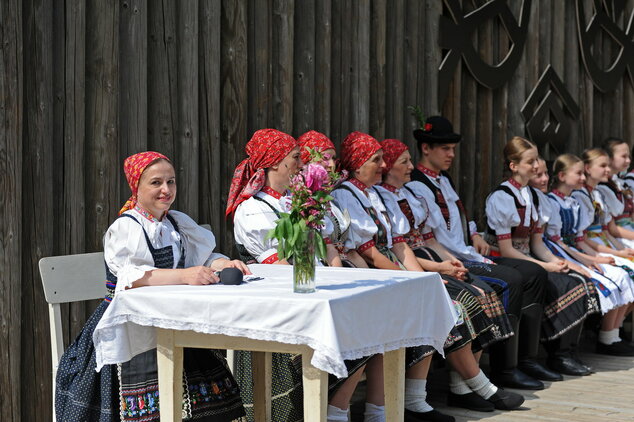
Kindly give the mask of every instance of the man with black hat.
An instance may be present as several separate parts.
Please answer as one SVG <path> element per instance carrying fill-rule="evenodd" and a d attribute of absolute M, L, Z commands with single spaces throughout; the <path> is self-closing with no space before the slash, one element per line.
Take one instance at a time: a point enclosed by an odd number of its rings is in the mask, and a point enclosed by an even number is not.
<path fill-rule="evenodd" d="M 465 209 L 447 172 L 453 161 L 457 144 L 461 139 L 461 135 L 454 132 L 451 123 L 441 115 L 427 118 L 423 127 L 414 131 L 421 158 L 411 175 L 413 183 L 420 182 L 425 185 L 425 198 L 432 214 L 442 215 L 445 223 L 433 230 L 436 238 L 444 247 L 461 260 L 470 273 L 478 275 L 494 288 L 502 300 L 516 335 L 492 346 L 490 352 L 490 361 L 493 381 L 498 385 L 515 388 L 537 390 L 545 388 L 542 381 L 556 381 L 564 379 L 561 375 L 548 369 L 536 361 L 540 338 L 540 330 L 547 273 L 538 265 L 524 260 L 505 258 L 487 258 L 491 248 L 478 233 L 475 222 L 468 220 Z"/>

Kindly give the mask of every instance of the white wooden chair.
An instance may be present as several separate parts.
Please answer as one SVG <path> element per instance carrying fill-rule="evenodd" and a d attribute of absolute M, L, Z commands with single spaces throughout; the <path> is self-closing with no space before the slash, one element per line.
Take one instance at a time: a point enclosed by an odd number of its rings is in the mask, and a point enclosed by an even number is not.
<path fill-rule="evenodd" d="M 80 254 L 42 258 L 39 262 L 39 266 L 45 297 L 49 305 L 49 313 L 51 344 L 52 370 L 53 410 L 53 419 L 55 422 L 55 410 L 54 403 L 56 374 L 60 359 L 64 351 L 61 311 L 61 304 L 103 298 L 107 292 L 105 283 L 106 279 L 103 252 Z"/>

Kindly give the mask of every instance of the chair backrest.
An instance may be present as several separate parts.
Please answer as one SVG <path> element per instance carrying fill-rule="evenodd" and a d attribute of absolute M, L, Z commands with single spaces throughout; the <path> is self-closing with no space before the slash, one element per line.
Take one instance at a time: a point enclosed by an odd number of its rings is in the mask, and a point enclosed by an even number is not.
<path fill-rule="evenodd" d="M 49 304 L 56 304 L 103 298 L 106 293 L 105 282 L 106 278 L 103 251 L 94 253 L 71 255 L 42 258 L 39 262 L 39 267 L 46 299 Z"/>
<path fill-rule="evenodd" d="M 55 396 L 55 382 L 59 361 L 64 351 L 61 315 L 61 303 L 75 302 L 103 298 L 107 292 L 105 284 L 106 276 L 103 252 L 41 258 L 39 266 L 45 297 L 49 305 L 49 318 L 51 342 L 53 398 Z M 53 400 L 53 419 L 55 422 L 55 409 Z"/>

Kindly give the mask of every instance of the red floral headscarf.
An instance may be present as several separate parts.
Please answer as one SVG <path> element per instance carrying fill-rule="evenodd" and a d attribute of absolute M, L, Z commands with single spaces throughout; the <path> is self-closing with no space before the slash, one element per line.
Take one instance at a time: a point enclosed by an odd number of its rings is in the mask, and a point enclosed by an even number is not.
<path fill-rule="evenodd" d="M 360 167 L 374 154 L 381 149 L 381 144 L 373 137 L 367 134 L 355 131 L 346 136 L 341 146 L 341 167 L 352 173 Z"/>
<path fill-rule="evenodd" d="M 266 177 L 265 169 L 270 167 L 280 162 L 298 145 L 296 140 L 290 135 L 274 129 L 260 129 L 253 134 L 245 149 L 248 157 L 239 164 L 235 169 L 227 201 L 226 216 L 233 214 L 240 203 L 248 199 L 261 190 L 265 183 Z"/>
<path fill-rule="evenodd" d="M 131 196 L 124 205 L 119 212 L 119 215 L 126 211 L 134 208 L 137 203 L 137 197 L 139 182 L 141 176 L 145 169 L 157 160 L 162 159 L 171 162 L 167 157 L 160 153 L 152 151 L 147 151 L 132 155 L 125 159 L 124 164 L 124 171 L 127 181 L 132 192 Z"/>
<path fill-rule="evenodd" d="M 383 170 L 383 174 L 387 174 L 392 168 L 395 162 L 404 152 L 408 150 L 408 146 L 403 143 L 399 140 L 395 139 L 386 139 L 380 143 L 382 148 L 384 152 L 383 158 L 386 164 L 385 168 Z"/>
<path fill-rule="evenodd" d="M 310 160 L 310 154 L 307 148 L 315 149 L 320 152 L 330 149 L 336 149 L 334 145 L 330 139 L 325 135 L 316 131 L 312 130 L 307 132 L 302 135 L 297 139 L 299 143 L 301 152 L 301 158 L 303 163 L 308 163 Z"/>

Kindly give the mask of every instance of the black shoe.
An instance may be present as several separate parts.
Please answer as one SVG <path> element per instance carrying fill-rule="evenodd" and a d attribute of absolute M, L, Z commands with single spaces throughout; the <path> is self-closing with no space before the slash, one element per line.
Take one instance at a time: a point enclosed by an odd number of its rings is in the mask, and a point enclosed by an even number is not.
<path fill-rule="evenodd" d="M 516 368 L 509 370 L 505 370 L 496 374 L 492 374 L 491 381 L 497 386 L 501 386 L 510 388 L 530 390 L 540 390 L 544 389 L 544 384 L 540 381 L 528 375 Z"/>
<path fill-rule="evenodd" d="M 556 357 L 551 359 L 549 358 L 547 362 L 548 366 L 552 369 L 562 374 L 574 376 L 581 376 L 590 375 L 591 372 L 585 367 L 576 362 L 573 358 L 569 357 Z"/>
<path fill-rule="evenodd" d="M 450 392 L 448 394 L 448 400 L 447 402 L 448 406 L 468 409 L 476 411 L 486 412 L 490 412 L 494 411 L 495 407 L 492 403 L 484 399 L 480 396 L 473 392 L 466 394 L 461 395 Z"/>
<path fill-rule="evenodd" d="M 455 422 L 455 418 L 452 416 L 444 414 L 434 409 L 430 411 L 426 412 L 417 412 L 405 409 L 405 421 L 412 421 L 410 422 L 419 421 L 442 422 Z"/>
<path fill-rule="evenodd" d="M 578 364 L 582 367 L 586 369 L 590 374 L 592 374 L 596 373 L 595 369 L 591 366 L 582 361 L 579 357 L 576 352 L 572 352 L 571 355 L 572 359 Z"/>
<path fill-rule="evenodd" d="M 558 381 L 563 381 L 563 376 L 559 373 L 551 370 L 542 365 L 538 362 L 534 360 L 526 360 L 519 362 L 518 367 L 521 371 L 530 376 L 539 380 L 544 381 L 549 381 L 553 382 Z"/>
<path fill-rule="evenodd" d="M 522 395 L 499 388 L 498 387 L 498 391 L 487 400 L 493 404 L 496 409 L 503 410 L 514 410 L 518 408 L 522 405 L 524 401 L 524 397 Z"/>
<path fill-rule="evenodd" d="M 603 354 L 615 356 L 634 356 L 634 348 L 628 346 L 625 342 L 621 340 L 621 341 L 607 345 L 598 341 L 596 351 L 598 354 Z"/>

